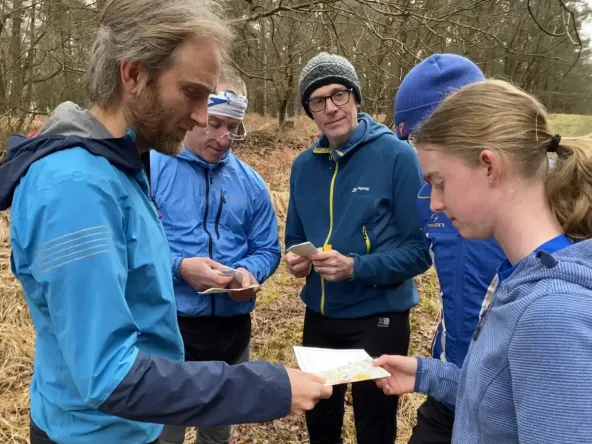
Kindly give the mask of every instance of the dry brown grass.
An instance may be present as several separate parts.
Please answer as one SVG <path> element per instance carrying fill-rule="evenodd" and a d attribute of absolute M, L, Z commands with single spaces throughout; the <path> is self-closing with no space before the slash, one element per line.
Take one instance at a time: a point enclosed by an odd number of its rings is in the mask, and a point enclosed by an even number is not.
<path fill-rule="evenodd" d="M 34 333 L 18 281 L 14 279 L 10 269 L 9 222 L 9 217 L 7 213 L 0 213 L 0 443 L 28 443 L 28 386 L 31 375 L 34 351 Z"/>
<path fill-rule="evenodd" d="M 34 352 L 34 333 L 19 283 L 13 277 L 10 270 L 9 215 L 0 213 L 0 443 L 28 443 L 28 387 L 31 375 Z M 291 346 L 300 343 L 303 318 L 303 306 L 299 297 L 300 282 L 290 276 L 281 264 L 278 271 L 266 284 L 260 295 L 257 308 L 253 316 L 253 358 L 296 366 Z M 280 223 L 280 234 L 284 231 L 284 221 L 288 198 L 289 168 L 294 157 L 313 140 L 318 131 L 309 118 L 297 119 L 296 128 L 280 132 L 273 121 L 250 115 L 246 123 L 250 133 L 249 141 L 236 149 L 238 156 L 254 167 L 263 177 L 269 186 Z M 411 353 L 427 355 L 438 311 L 438 285 L 431 270 L 417 279 L 421 294 L 421 303 L 412 313 L 412 330 Z M 235 428 L 234 436 L 236 444 L 291 443 L 308 443 L 303 418 L 289 417 L 265 424 L 242 425 Z M 415 421 L 415 411 L 423 398 L 420 394 L 402 397 L 399 412 L 399 443 L 405 442 Z M 356 443 L 351 404 L 348 399 L 344 424 L 344 444 Z M 195 436 L 192 429 L 187 436 Z"/>
<path fill-rule="evenodd" d="M 0 213 L 0 443 L 13 444 L 28 443 L 28 387 L 31 375 L 34 352 L 34 332 L 20 286 L 10 272 L 9 217 L 8 213 Z M 270 189 L 280 222 L 280 232 L 283 233 L 288 196 L 289 169 L 293 158 L 313 140 L 317 133 L 314 123 L 305 116 L 296 117 L 295 128 L 278 131 L 276 121 L 251 114 L 245 121 L 250 134 L 248 142 L 236 148 L 237 154 L 256 169 L 264 178 Z M 281 264 L 278 271 L 266 284 L 260 295 L 258 305 L 253 317 L 253 358 L 296 366 L 291 346 L 300 342 L 303 318 L 303 307 L 298 294 L 301 283 L 290 276 Z M 412 336 L 410 353 L 427 355 L 438 313 L 438 287 L 433 270 L 416 279 L 421 295 L 420 305 L 411 312 Z M 242 425 L 235 428 L 234 436 L 236 444 L 291 443 L 308 443 L 302 417 L 290 417 L 266 424 Z M 420 394 L 402 397 L 399 412 L 399 426 L 398 443 L 405 443 L 415 420 L 415 411 L 423 398 Z M 564 135 L 579 135 L 589 131 L 589 118 L 578 116 L 557 116 L 554 127 Z M 352 409 L 349 399 L 344 424 L 344 444 L 355 443 Z M 187 436 L 194 436 L 193 429 Z"/>

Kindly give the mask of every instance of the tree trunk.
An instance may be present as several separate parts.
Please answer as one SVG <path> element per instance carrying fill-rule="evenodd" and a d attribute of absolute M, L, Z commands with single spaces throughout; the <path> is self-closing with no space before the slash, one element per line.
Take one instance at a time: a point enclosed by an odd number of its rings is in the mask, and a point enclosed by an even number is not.
<path fill-rule="evenodd" d="M 12 21 L 11 32 L 9 66 L 10 70 L 6 73 L 10 91 L 7 110 L 11 112 L 22 105 L 23 89 L 23 74 L 22 70 L 23 64 L 23 58 L 21 53 L 22 49 L 22 43 L 23 39 L 21 33 L 23 9 L 23 0 L 13 0 L 13 11 L 11 15 L 11 23 Z"/>

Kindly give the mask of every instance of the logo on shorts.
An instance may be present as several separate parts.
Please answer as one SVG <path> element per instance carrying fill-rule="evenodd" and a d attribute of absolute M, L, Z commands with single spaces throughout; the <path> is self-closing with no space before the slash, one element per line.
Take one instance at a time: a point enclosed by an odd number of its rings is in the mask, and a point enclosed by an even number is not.
<path fill-rule="evenodd" d="M 379 318 L 378 321 L 378 327 L 389 327 L 390 322 L 390 318 Z"/>

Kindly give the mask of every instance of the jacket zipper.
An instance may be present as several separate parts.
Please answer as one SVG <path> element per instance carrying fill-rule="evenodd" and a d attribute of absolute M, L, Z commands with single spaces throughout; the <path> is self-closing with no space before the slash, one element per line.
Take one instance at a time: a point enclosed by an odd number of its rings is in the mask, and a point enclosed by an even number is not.
<path fill-rule="evenodd" d="M 162 219 L 162 216 L 160 208 L 153 194 L 150 191 L 150 197 L 153 203 L 159 218 L 160 219 Z"/>
<path fill-rule="evenodd" d="M 217 239 L 220 239 L 219 224 L 220 219 L 224 203 L 225 204 L 226 203 L 224 191 L 221 191 L 220 198 L 220 200 L 215 222 L 215 230 L 217 237 Z"/>
<path fill-rule="evenodd" d="M 326 251 L 331 249 L 329 242 L 332 234 L 333 224 L 333 206 L 334 186 L 339 167 L 338 161 L 335 161 L 335 170 L 331 180 L 329 198 L 329 211 L 330 223 L 329 232 L 323 246 L 323 250 Z M 325 281 L 321 276 L 321 302 L 320 306 L 321 314 L 325 316 Z M 330 153 L 329 157 L 330 161 L 334 161 L 332 156 Z"/>
<path fill-rule="evenodd" d="M 492 290 L 492 296 L 487 307 L 485 311 L 481 317 L 475 330 L 472 337 L 473 341 L 477 341 L 478 338 L 486 322 L 487 317 L 493 306 L 494 302 L 494 298 L 497 290 L 501 287 L 501 283 L 498 281 L 495 286 Z M 488 290 L 489 293 L 489 287 Z M 487 292 L 486 295 L 487 298 Z M 494 279 L 495 281 L 495 276 Z"/>
<path fill-rule="evenodd" d="M 159 219 L 162 219 L 162 216 L 160 208 L 153 194 L 149 178 L 145 170 L 144 173 L 146 180 L 140 179 L 137 174 L 134 178 L 144 193 L 149 199 L 154 206 L 154 208 L 157 214 Z"/>
<path fill-rule="evenodd" d="M 474 332 L 472 337 L 473 341 L 477 341 L 478 338 L 486 322 L 489 313 L 493 305 L 493 299 L 492 299 L 485 312 L 479 321 L 477 326 Z"/>
<path fill-rule="evenodd" d="M 454 326 L 456 331 L 457 337 L 462 337 L 462 323 L 458 321 L 458 315 L 461 311 L 460 309 L 464 300 L 462 291 L 460 295 L 458 290 L 463 288 L 463 281 L 466 274 L 462 271 L 464 268 L 465 258 L 466 250 L 465 252 L 466 244 L 463 240 L 461 243 L 461 247 L 457 261 L 457 267 L 456 274 L 457 278 L 455 281 L 454 293 L 455 309 L 455 320 L 457 321 Z M 447 331 L 446 329 L 443 296 L 442 298 L 443 322 L 442 326 L 443 330 L 441 342 L 442 342 L 442 349 L 445 359 L 446 357 L 446 335 Z M 461 237 L 460 233 L 456 233 L 457 238 Z M 479 324 L 477 328 L 480 328 Z"/>
<path fill-rule="evenodd" d="M 362 226 L 362 231 L 366 246 L 366 255 L 370 254 L 371 247 L 371 243 L 368 235 L 367 232 L 366 226 Z"/>
<path fill-rule="evenodd" d="M 210 233 L 207 228 L 207 220 L 209 209 L 209 192 L 212 181 L 209 175 L 209 170 L 205 169 L 206 192 L 205 195 L 205 207 L 203 223 L 204 231 L 206 232 L 209 241 L 208 246 L 208 250 L 209 258 L 213 260 L 213 239 Z M 211 316 L 215 316 L 215 301 L 214 294 L 210 294 L 211 306 Z"/>

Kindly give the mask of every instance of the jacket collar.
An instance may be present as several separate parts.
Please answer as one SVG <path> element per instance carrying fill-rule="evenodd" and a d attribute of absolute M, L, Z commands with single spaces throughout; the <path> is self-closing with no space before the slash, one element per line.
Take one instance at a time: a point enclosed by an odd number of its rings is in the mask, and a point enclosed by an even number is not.
<path fill-rule="evenodd" d="M 5 210 L 11 206 L 14 192 L 22 177 L 26 175 L 31 165 L 37 161 L 55 152 L 76 147 L 82 148 L 94 155 L 103 157 L 112 165 L 130 175 L 135 175 L 144 170 L 144 164 L 137 151 L 133 134 L 129 132 L 124 137 L 118 138 L 96 139 L 77 136 L 51 135 L 40 135 L 30 138 L 20 135 L 14 135 L 9 138 L 7 155 L 5 161 L 0 167 L 0 210 Z"/>
<path fill-rule="evenodd" d="M 222 156 L 221 160 L 217 163 L 210 163 L 206 161 L 201 157 L 191 152 L 185 145 L 182 151 L 177 157 L 186 161 L 197 164 L 202 167 L 209 170 L 214 170 L 223 167 L 230 159 L 232 155 L 233 157 L 232 149 L 230 149 Z"/>
<path fill-rule="evenodd" d="M 329 142 L 327 137 L 323 133 L 313 146 L 313 154 L 330 154 L 333 159 L 338 160 L 343 157 L 347 156 L 354 151 L 365 142 L 366 137 L 369 131 L 371 120 L 370 116 L 364 113 L 357 113 L 358 124 L 349 138 L 343 145 L 335 148 L 329 148 Z"/>

